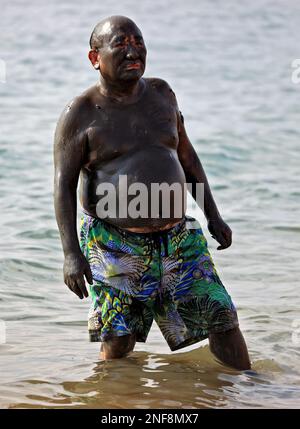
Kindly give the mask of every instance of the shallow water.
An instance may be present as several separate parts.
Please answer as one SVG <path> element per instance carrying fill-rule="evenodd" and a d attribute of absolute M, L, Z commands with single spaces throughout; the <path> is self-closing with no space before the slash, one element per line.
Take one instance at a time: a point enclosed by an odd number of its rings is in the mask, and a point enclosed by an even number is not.
<path fill-rule="evenodd" d="M 6 62 L 6 83 L 0 83 L 1 110 L 0 173 L 1 233 L 0 278 L 0 377 L 0 406 L 6 407 L 169 408 L 244 407 L 299 408 L 300 378 L 299 253 L 300 249 L 299 108 L 300 85 L 293 84 L 291 62 L 299 56 L 298 35 L 300 20 L 300 4 L 295 1 L 257 1 L 249 2 L 201 0 L 171 1 L 166 4 L 156 1 L 124 1 L 119 8 L 106 1 L 68 1 L 60 2 L 16 1 L 12 4 L 5 0 L 1 4 L 1 25 L 0 58 Z M 148 48 L 147 76 L 158 76 L 167 80 L 176 93 L 189 135 L 203 162 L 220 209 L 235 234 L 231 249 L 218 253 L 199 211 L 190 203 L 189 213 L 202 221 L 217 268 L 238 309 L 240 324 L 248 344 L 254 371 L 243 373 L 226 368 L 215 361 L 205 342 L 172 354 L 155 325 L 146 344 L 138 344 L 136 352 L 122 361 L 98 362 L 99 344 L 89 343 L 85 326 L 89 301 L 79 301 L 62 283 L 62 254 L 53 211 L 53 184 L 52 146 L 55 124 L 65 104 L 75 95 L 94 83 L 97 77 L 87 60 L 88 39 L 95 23 L 105 16 L 117 13 L 131 16 L 142 29 Z M 3 337 L 4 323 L 6 328 L 6 342 Z"/>

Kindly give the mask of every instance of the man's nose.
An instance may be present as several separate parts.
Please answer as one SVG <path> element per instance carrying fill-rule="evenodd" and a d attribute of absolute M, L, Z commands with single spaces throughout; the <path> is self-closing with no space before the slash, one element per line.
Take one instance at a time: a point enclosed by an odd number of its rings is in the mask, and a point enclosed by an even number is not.
<path fill-rule="evenodd" d="M 127 49 L 126 58 L 132 60 L 134 60 L 138 58 L 139 56 L 137 51 L 136 48 L 131 45 L 129 45 Z"/>

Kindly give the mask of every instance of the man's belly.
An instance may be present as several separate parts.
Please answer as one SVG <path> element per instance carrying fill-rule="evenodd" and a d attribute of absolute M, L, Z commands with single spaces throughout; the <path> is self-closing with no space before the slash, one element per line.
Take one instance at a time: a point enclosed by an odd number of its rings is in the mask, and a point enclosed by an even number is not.
<path fill-rule="evenodd" d="M 169 228 L 175 225 L 184 217 L 186 209 L 186 180 L 184 172 L 175 151 L 152 152 L 147 151 L 130 157 L 120 157 L 91 171 L 82 169 L 80 198 L 84 211 L 93 216 L 102 219 L 119 227 L 135 232 L 149 232 Z"/>

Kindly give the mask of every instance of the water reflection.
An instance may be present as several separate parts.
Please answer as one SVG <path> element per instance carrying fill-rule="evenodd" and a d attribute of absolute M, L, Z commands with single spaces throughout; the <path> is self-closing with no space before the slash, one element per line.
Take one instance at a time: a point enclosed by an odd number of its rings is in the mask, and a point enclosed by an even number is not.
<path fill-rule="evenodd" d="M 144 409 L 159 408 L 200 408 L 225 407 L 240 395 L 241 389 L 248 389 L 253 386 L 270 384 L 269 380 L 264 376 L 252 371 L 242 373 L 223 366 L 213 359 L 208 346 L 204 346 L 189 352 L 172 354 L 153 354 L 145 352 L 135 352 L 124 359 L 97 362 L 92 369 L 92 374 L 81 381 L 71 380 L 57 384 L 44 382 L 37 380 L 25 380 L 24 391 L 31 392 L 26 395 L 26 401 L 12 406 L 13 408 L 28 407 L 60 407 L 101 408 L 140 408 Z"/>

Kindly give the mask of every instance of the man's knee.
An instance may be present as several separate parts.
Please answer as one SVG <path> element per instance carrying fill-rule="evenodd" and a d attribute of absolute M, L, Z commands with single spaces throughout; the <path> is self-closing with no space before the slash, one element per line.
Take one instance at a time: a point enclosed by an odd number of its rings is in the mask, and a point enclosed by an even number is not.
<path fill-rule="evenodd" d="M 101 359 L 113 359 L 125 357 L 129 353 L 133 350 L 135 345 L 136 339 L 134 334 L 128 335 L 118 337 L 114 337 L 109 340 L 102 343 L 100 355 Z"/>

